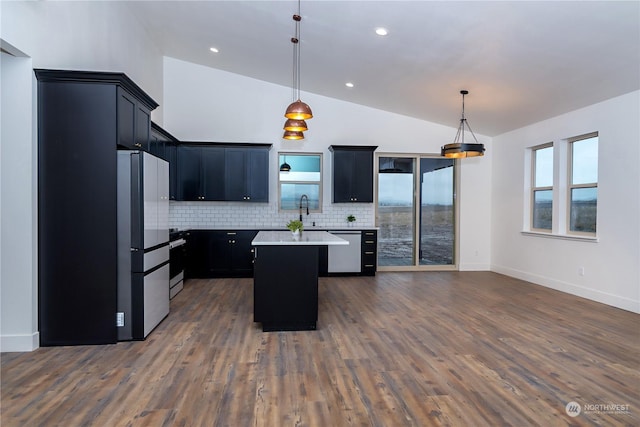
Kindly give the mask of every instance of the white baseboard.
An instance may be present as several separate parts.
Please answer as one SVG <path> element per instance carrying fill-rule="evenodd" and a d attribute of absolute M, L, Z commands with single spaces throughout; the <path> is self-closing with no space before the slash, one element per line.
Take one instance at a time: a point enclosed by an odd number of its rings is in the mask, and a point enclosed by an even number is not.
<path fill-rule="evenodd" d="M 30 352 L 39 348 L 39 331 L 29 335 L 4 335 L 0 336 L 0 352 Z"/>
<path fill-rule="evenodd" d="M 463 264 L 459 264 L 458 270 L 461 271 L 490 271 L 492 267 L 488 264 L 482 263 L 465 263 Z"/>
<path fill-rule="evenodd" d="M 506 267 L 500 266 L 492 265 L 491 270 L 495 272 L 537 284 L 546 287 L 563 292 L 584 298 L 601 303 L 632 312 L 640 314 L 640 301 L 638 301 L 612 294 L 589 288 L 547 277 Z"/>

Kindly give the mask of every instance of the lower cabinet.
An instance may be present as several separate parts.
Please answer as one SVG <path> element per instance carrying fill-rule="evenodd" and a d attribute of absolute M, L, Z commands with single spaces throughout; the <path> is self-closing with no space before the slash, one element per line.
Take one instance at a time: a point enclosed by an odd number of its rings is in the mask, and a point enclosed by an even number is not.
<path fill-rule="evenodd" d="M 361 275 L 368 276 L 375 276 L 377 268 L 377 230 L 363 230 L 362 233 L 361 246 L 362 250 L 361 257 Z"/>
<path fill-rule="evenodd" d="M 254 277 L 254 249 L 251 244 L 259 230 L 191 230 L 186 233 L 185 278 Z M 359 272 L 345 273 L 329 272 L 327 246 L 319 247 L 318 272 L 319 276 L 347 274 L 359 274 L 365 276 L 375 276 L 377 268 L 377 230 L 361 230 L 360 254 L 361 266 Z"/>
<path fill-rule="evenodd" d="M 185 277 L 190 278 L 244 277 L 253 277 L 253 250 L 251 242 L 257 234 L 257 230 L 190 230 L 187 234 L 187 261 L 185 267 Z"/>

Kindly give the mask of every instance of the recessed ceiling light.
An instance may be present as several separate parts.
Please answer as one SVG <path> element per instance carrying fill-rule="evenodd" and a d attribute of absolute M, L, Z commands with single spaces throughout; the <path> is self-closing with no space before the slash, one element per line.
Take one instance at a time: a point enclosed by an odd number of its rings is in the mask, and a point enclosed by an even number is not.
<path fill-rule="evenodd" d="M 346 84 L 345 82 L 345 86 L 351 88 L 355 87 L 353 86 L 355 85 L 351 82 L 347 82 Z"/>
<path fill-rule="evenodd" d="M 380 36 L 385 36 L 388 34 L 388 30 L 386 28 L 380 27 L 378 28 L 376 28 L 375 33 Z"/>
<path fill-rule="evenodd" d="M 217 48 L 213 47 L 212 48 L 211 46 L 210 51 L 214 53 L 218 53 L 220 51 Z"/>

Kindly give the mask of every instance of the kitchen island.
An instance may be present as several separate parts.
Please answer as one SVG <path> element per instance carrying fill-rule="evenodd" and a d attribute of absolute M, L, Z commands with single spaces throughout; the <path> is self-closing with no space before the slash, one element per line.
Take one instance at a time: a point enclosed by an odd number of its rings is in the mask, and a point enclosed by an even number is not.
<path fill-rule="evenodd" d="M 254 256 L 254 321 L 262 323 L 263 331 L 316 330 L 318 315 L 318 270 L 319 250 L 320 246 L 341 245 L 349 245 L 348 241 L 324 231 L 303 231 L 300 236 L 294 237 L 290 231 L 260 231 L 251 243 L 255 247 Z"/>

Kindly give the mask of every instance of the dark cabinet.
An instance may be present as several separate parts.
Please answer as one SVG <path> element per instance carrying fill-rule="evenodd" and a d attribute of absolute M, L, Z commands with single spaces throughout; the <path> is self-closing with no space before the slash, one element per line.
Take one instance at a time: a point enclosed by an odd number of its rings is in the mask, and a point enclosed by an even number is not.
<path fill-rule="evenodd" d="M 150 131 L 151 127 L 150 113 L 151 109 L 146 102 L 143 102 L 122 87 L 117 87 L 117 100 L 118 134 L 117 145 L 126 149 L 142 149 L 149 152 Z"/>
<path fill-rule="evenodd" d="M 169 162 L 169 194 L 170 200 L 177 200 L 177 148 L 178 140 L 165 130 L 155 123 L 151 121 L 151 133 L 148 146 L 146 149 L 149 153 Z"/>
<path fill-rule="evenodd" d="M 361 247 L 362 247 L 361 260 L 361 274 L 365 276 L 375 276 L 377 268 L 377 230 L 362 230 Z"/>
<path fill-rule="evenodd" d="M 202 144 L 198 145 L 182 143 L 178 147 L 178 178 L 177 182 L 178 190 L 178 199 L 185 201 L 231 201 L 268 202 L 269 186 L 269 145 L 262 144 L 250 146 L 244 145 L 232 146 L 217 144 Z"/>
<path fill-rule="evenodd" d="M 177 149 L 177 174 L 178 200 L 187 201 L 219 201 L 224 200 L 224 165 L 225 160 L 223 148 L 207 146 L 184 146 L 180 145 Z"/>
<path fill-rule="evenodd" d="M 333 167 L 332 176 L 332 203 L 341 203 L 364 202 L 369 203 L 373 202 L 373 153 L 377 147 L 373 146 L 343 146 L 333 145 L 329 147 L 333 155 L 332 160 Z"/>
<path fill-rule="evenodd" d="M 117 143 L 125 138 L 128 146 L 135 143 L 136 105 L 143 105 L 149 111 L 158 105 L 123 73 L 107 73 L 37 69 L 38 90 L 38 315 L 41 346 L 106 344 L 117 342 L 116 314 L 117 304 Z"/>
<path fill-rule="evenodd" d="M 237 201 L 268 202 L 269 179 L 268 172 L 269 157 L 267 148 L 225 148 L 225 199 L 229 201 Z"/>
<path fill-rule="evenodd" d="M 257 234 L 257 230 L 192 230 L 188 232 L 187 241 L 188 260 L 185 273 L 188 278 L 242 277 L 253 277 L 253 250 L 251 242 Z"/>

